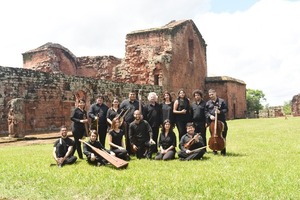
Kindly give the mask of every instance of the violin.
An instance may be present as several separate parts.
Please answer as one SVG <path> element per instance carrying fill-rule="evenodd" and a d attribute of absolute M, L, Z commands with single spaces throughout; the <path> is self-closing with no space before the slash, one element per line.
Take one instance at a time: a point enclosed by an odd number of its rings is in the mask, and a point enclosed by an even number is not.
<path fill-rule="evenodd" d="M 224 149 L 225 147 L 225 140 L 222 136 L 222 133 L 224 129 L 224 123 L 220 121 L 217 119 L 217 115 L 218 107 L 215 107 L 215 120 L 210 124 L 209 128 L 211 135 L 211 136 L 208 143 L 209 144 L 209 148 L 214 151 L 220 151 Z"/>
<path fill-rule="evenodd" d="M 195 136 L 199 135 L 199 133 L 197 133 L 190 141 L 184 144 L 184 146 L 186 149 L 190 149 L 190 148 L 195 142 Z"/>

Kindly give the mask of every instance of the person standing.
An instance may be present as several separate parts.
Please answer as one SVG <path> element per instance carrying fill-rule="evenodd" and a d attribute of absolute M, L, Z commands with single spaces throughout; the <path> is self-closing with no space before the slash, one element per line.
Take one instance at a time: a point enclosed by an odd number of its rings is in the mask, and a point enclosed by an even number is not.
<path fill-rule="evenodd" d="M 112 122 L 113 119 L 120 114 L 121 111 L 119 107 L 119 102 L 118 98 L 114 97 L 116 98 L 113 98 L 112 102 L 112 106 L 108 109 L 106 119 L 107 117 L 108 126 L 108 130 L 110 129 Z"/>
<path fill-rule="evenodd" d="M 203 139 L 204 145 L 205 146 L 207 145 L 206 136 L 206 122 L 205 109 L 206 103 L 203 99 L 203 95 L 202 91 L 198 90 L 195 90 L 193 93 L 194 101 L 191 106 L 191 111 L 192 121 L 194 124 L 196 133 L 200 133 Z"/>
<path fill-rule="evenodd" d="M 133 152 L 131 148 L 131 144 L 129 134 L 129 127 L 130 123 L 134 121 L 134 112 L 135 110 L 139 110 L 139 102 L 136 98 L 136 94 L 134 90 L 131 90 L 129 93 L 129 98 L 122 101 L 121 105 L 120 103 L 120 108 L 121 110 L 124 109 L 127 111 L 128 109 L 128 111 L 125 117 L 124 116 L 124 121 L 122 125 L 122 129 L 124 130 L 126 147 L 127 152 L 131 155 Z"/>
<path fill-rule="evenodd" d="M 102 95 L 98 95 L 96 101 L 96 103 L 92 104 L 89 110 L 88 114 L 91 119 L 93 124 L 96 124 L 96 127 L 95 127 L 98 132 L 96 133 L 99 135 L 99 139 L 101 143 L 104 147 L 105 145 L 106 138 L 107 132 L 107 117 L 106 119 L 108 109 L 109 109 L 107 105 L 104 104 L 104 98 Z"/>
<path fill-rule="evenodd" d="M 175 126 L 175 122 L 174 115 L 173 111 L 174 103 L 172 100 L 171 94 L 169 92 L 165 91 L 163 97 L 163 102 L 161 103 L 162 115 L 161 115 L 162 117 L 161 122 L 163 122 L 168 119 L 169 121 L 170 119 L 171 127 L 172 128 L 176 127 Z"/>
<path fill-rule="evenodd" d="M 130 159 L 130 158 L 126 149 L 124 146 L 124 139 L 123 141 L 124 132 L 121 128 L 120 130 L 120 121 L 117 117 L 112 120 L 111 128 L 108 135 L 108 141 L 110 146 L 110 150 L 114 152 L 116 156 L 124 160 L 129 161 Z"/>
<path fill-rule="evenodd" d="M 203 155 L 205 154 L 204 143 L 202 138 L 200 134 L 195 133 L 195 128 L 192 122 L 188 122 L 186 125 L 186 131 L 187 133 L 185 135 L 184 134 L 180 140 L 179 147 L 180 151 L 178 153 L 178 157 L 182 160 L 186 161 L 191 160 L 197 160 L 202 159 Z"/>
<path fill-rule="evenodd" d="M 74 151 L 73 150 L 74 145 L 74 141 L 67 136 L 67 130 L 66 126 L 62 126 L 60 129 L 61 138 L 56 141 L 55 142 L 53 146 L 53 150 L 52 154 L 54 159 L 59 167 L 61 167 L 66 164 L 72 164 L 76 162 L 77 158 L 77 157 L 73 155 Z"/>
<path fill-rule="evenodd" d="M 84 143 L 83 147 L 83 151 L 87 158 L 88 163 L 94 165 L 100 166 L 105 165 L 109 162 L 104 159 L 104 158 L 93 151 L 92 147 L 91 147 Z M 94 130 L 92 130 L 91 133 L 89 141 L 87 143 L 92 146 L 108 153 L 114 156 L 116 155 L 112 152 L 108 150 L 97 140 L 98 136 L 97 132 Z"/>
<path fill-rule="evenodd" d="M 175 115 L 175 120 L 176 126 L 178 130 L 179 134 L 179 140 L 186 132 L 186 124 L 191 120 L 190 117 L 190 102 L 188 98 L 187 99 L 186 94 L 184 90 L 179 90 L 178 94 L 178 98 L 175 100 L 174 105 L 173 112 Z"/>
<path fill-rule="evenodd" d="M 147 121 L 142 119 L 142 118 L 141 114 L 139 110 L 135 110 L 137 111 L 134 111 L 134 116 L 135 120 L 129 125 L 129 135 L 132 148 L 136 153 L 136 157 L 139 159 L 143 158 L 152 159 L 153 148 L 155 147 L 155 143 L 153 139 L 152 138 L 153 136 L 151 127 Z"/>
<path fill-rule="evenodd" d="M 217 120 L 223 122 L 224 126 L 224 128 L 221 134 L 222 134 L 222 137 L 226 140 L 228 128 L 226 120 L 226 114 L 228 110 L 227 104 L 226 103 L 224 99 L 218 97 L 216 91 L 213 89 L 211 89 L 208 91 L 210 100 L 206 102 L 205 110 L 205 114 L 209 124 L 213 121 L 215 120 L 215 113 L 217 113 Z M 226 147 L 222 150 L 221 151 L 221 155 L 225 156 L 226 154 Z M 212 153 L 217 154 L 217 150 Z"/>
<path fill-rule="evenodd" d="M 150 124 L 152 131 L 153 135 L 153 139 L 156 144 L 156 148 L 152 149 L 155 151 L 152 153 L 157 153 L 157 146 L 159 130 L 161 123 L 161 114 L 162 116 L 161 106 L 157 103 L 158 97 L 156 93 L 154 92 L 150 92 L 148 95 L 148 99 L 149 103 L 143 106 L 143 112 L 144 120 L 145 120 Z"/>
<path fill-rule="evenodd" d="M 75 141 L 75 151 L 77 151 L 77 153 L 80 159 L 84 159 L 83 158 L 81 143 L 81 142 L 78 140 L 84 138 L 82 137 L 88 134 L 87 132 L 86 134 L 86 128 L 88 121 L 87 116 L 87 112 L 84 110 L 85 106 L 85 101 L 81 99 L 78 102 L 78 107 L 75 108 L 71 115 L 71 120 L 73 123 L 72 133 Z"/>
<path fill-rule="evenodd" d="M 175 158 L 176 149 L 176 136 L 171 125 L 171 121 L 167 119 L 163 122 L 162 130 L 160 134 L 159 142 L 159 146 L 160 150 L 157 154 L 155 158 L 155 160 L 170 160 Z"/>

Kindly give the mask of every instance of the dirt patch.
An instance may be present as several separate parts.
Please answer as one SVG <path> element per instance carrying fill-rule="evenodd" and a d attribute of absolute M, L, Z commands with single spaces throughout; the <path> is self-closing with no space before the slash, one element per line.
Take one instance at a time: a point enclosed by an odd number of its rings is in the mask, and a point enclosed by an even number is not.
<path fill-rule="evenodd" d="M 23 138 L 14 138 L 4 137 L 0 137 L 0 146 L 24 146 L 42 144 L 52 144 L 60 137 L 60 133 L 56 132 L 53 132 L 49 133 L 39 133 L 27 135 Z M 72 137 L 72 133 L 70 131 L 67 136 Z"/>
<path fill-rule="evenodd" d="M 1 142 L 0 145 L 1 147 L 12 146 L 25 146 L 41 144 L 51 144 L 52 142 L 52 144 L 58 139 L 37 139 L 33 140 L 27 140 L 15 141 L 5 142 Z"/>

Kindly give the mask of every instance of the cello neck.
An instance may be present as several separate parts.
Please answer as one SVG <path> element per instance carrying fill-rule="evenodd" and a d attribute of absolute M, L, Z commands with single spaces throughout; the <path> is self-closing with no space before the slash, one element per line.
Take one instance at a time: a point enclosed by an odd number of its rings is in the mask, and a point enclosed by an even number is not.
<path fill-rule="evenodd" d="M 215 115 L 214 124 L 215 122 L 214 131 L 214 135 L 218 134 L 217 133 L 217 112 L 218 108 L 216 105 L 215 110 Z"/>

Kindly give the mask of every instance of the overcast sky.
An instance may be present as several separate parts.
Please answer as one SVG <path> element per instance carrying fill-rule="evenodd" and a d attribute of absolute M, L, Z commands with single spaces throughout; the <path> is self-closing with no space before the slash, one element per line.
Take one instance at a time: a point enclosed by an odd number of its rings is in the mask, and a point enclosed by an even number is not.
<path fill-rule="evenodd" d="M 300 17 L 300 0 L 125 0 L 12 0 L 0 2 L 0 66 L 17 67 L 22 67 L 22 53 L 36 48 L 48 42 L 58 43 L 67 48 L 76 56 L 92 56 L 113 55 L 122 59 L 125 54 L 125 40 L 126 34 L 132 31 L 163 26 L 172 20 L 192 19 L 207 43 L 208 76 L 228 76 L 245 81 L 248 89 L 258 89 L 263 91 L 267 99 L 264 103 L 272 106 L 281 105 L 285 102 L 291 100 L 293 96 L 300 93 L 300 27 L 298 21 Z"/>

